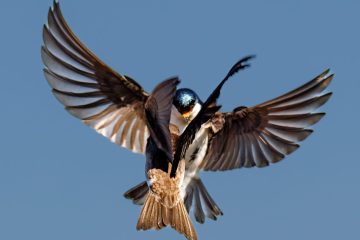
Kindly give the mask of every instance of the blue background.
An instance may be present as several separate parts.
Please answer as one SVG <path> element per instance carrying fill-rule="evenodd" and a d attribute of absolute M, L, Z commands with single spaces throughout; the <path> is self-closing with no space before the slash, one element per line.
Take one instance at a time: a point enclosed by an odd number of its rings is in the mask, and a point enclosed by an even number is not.
<path fill-rule="evenodd" d="M 360 239 L 359 227 L 360 221 L 360 161 L 357 152 L 359 146 L 359 93 L 360 87 L 358 71 L 360 67 L 359 1 L 294 1 L 204 1 L 127 0 L 81 1 L 62 0 L 61 5 L 66 19 L 79 38 L 102 59 L 119 72 L 133 77 L 149 91 L 160 81 L 170 76 L 178 75 L 182 80 L 181 86 L 194 88 L 202 99 L 206 98 L 236 60 L 247 54 L 257 54 L 252 66 L 229 81 L 222 91 L 221 100 L 225 111 L 240 105 L 251 106 L 277 96 L 300 85 L 330 67 L 336 75 L 330 89 L 335 94 L 322 109 L 328 113 L 315 127 L 315 133 L 305 141 L 300 149 L 280 163 L 263 169 L 244 169 L 221 173 L 202 173 L 204 183 L 225 214 L 216 222 L 208 221 L 203 225 L 195 224 L 200 239 L 244 239 L 248 240 L 267 239 L 285 240 L 322 239 Z M 42 64 L 40 58 L 41 32 L 51 1 L 39 0 L 35 1 L 2 1 L 0 11 L 0 44 L 1 109 L 0 160 L 0 240 L 11 240 L 146 239 L 184 239 L 170 228 L 159 231 L 137 232 L 135 228 L 140 209 L 122 197 L 123 192 L 144 179 L 144 157 L 118 147 L 68 114 L 52 95 L 42 73 Z"/>

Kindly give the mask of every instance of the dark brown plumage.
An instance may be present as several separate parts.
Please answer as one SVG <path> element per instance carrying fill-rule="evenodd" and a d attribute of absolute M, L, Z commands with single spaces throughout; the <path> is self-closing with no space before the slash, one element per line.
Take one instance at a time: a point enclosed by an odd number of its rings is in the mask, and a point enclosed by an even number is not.
<path fill-rule="evenodd" d="M 327 70 L 309 82 L 298 88 L 288 93 L 274 99 L 249 108 L 244 107 L 236 108 L 233 112 L 223 113 L 219 113 L 211 120 L 217 123 L 216 133 L 212 130 L 207 153 L 201 167 L 203 170 L 210 171 L 226 170 L 244 167 L 264 167 L 281 160 L 287 155 L 296 150 L 299 146 L 297 143 L 308 137 L 313 131 L 308 127 L 319 121 L 326 114 L 313 111 L 328 101 L 333 93 L 322 93 L 324 89 L 328 86 L 333 78 L 333 75 L 328 75 L 329 70 Z"/>

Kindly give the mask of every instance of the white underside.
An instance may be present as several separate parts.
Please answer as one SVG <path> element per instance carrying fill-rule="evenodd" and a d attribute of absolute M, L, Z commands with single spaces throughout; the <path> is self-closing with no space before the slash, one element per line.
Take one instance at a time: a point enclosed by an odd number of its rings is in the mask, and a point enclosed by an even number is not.
<path fill-rule="evenodd" d="M 185 160 L 186 164 L 185 169 L 185 174 L 183 182 L 181 186 L 181 195 L 183 199 L 186 194 L 186 188 L 191 182 L 194 177 L 197 177 L 199 171 L 199 167 L 203 160 L 205 156 L 208 144 L 208 129 L 206 126 L 202 126 L 202 127 L 197 133 L 193 142 L 189 147 L 185 155 Z M 180 133 L 183 133 L 188 124 L 174 106 L 173 106 L 171 114 L 171 118 L 170 122 L 175 125 L 179 128 Z M 190 117 L 190 121 L 196 116 L 201 109 L 201 104 L 196 104 Z M 193 155 L 197 148 L 199 149 L 196 155 L 196 158 L 190 161 Z"/>
<path fill-rule="evenodd" d="M 208 129 L 204 127 L 202 127 L 197 134 L 196 133 L 195 139 L 187 151 L 185 157 L 186 165 L 186 169 L 183 183 L 181 186 L 181 193 L 183 198 L 185 197 L 186 193 L 186 189 L 187 187 L 191 182 L 194 177 L 197 177 L 199 171 L 200 171 L 199 167 L 201 164 L 205 156 L 207 150 L 208 142 Z M 196 154 L 194 155 L 197 157 L 193 158 L 192 156 L 196 151 L 196 149 L 198 149 Z"/>

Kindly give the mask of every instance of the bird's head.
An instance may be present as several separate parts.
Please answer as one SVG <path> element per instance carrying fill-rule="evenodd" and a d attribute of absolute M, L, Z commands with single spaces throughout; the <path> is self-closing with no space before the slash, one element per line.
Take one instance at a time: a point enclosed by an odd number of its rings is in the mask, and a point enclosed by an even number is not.
<path fill-rule="evenodd" d="M 174 105 L 178 111 L 182 116 L 184 118 L 185 122 L 189 122 L 196 117 L 201 108 L 202 103 L 198 96 L 195 92 L 190 89 L 186 88 L 181 88 L 176 91 L 173 102 Z"/>

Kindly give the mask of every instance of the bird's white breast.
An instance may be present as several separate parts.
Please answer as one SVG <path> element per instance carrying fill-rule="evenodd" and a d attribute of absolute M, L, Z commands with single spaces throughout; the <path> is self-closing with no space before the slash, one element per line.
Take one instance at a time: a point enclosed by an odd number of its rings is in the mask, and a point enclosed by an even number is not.
<path fill-rule="evenodd" d="M 203 160 L 205 156 L 207 150 L 208 144 L 208 133 L 209 129 L 207 124 L 204 124 L 196 134 L 193 143 L 189 147 L 185 155 L 185 174 L 183 182 L 181 186 L 181 194 L 184 199 L 187 187 L 191 181 L 197 174 L 199 170 L 199 167 Z M 179 128 L 180 134 L 182 134 L 188 124 L 174 106 L 173 106 L 171 114 L 171 118 L 170 122 L 175 125 Z M 201 109 L 201 104 L 197 103 L 194 108 L 191 115 L 191 119 L 195 118 Z"/>
<path fill-rule="evenodd" d="M 184 179 L 182 186 L 182 191 L 183 196 L 185 196 L 185 192 L 188 185 L 191 181 L 197 174 L 200 169 L 199 168 L 205 156 L 207 150 L 208 144 L 208 128 L 204 127 L 201 127 L 201 128 L 197 133 L 193 142 L 189 147 L 185 155 L 186 169 Z"/>

